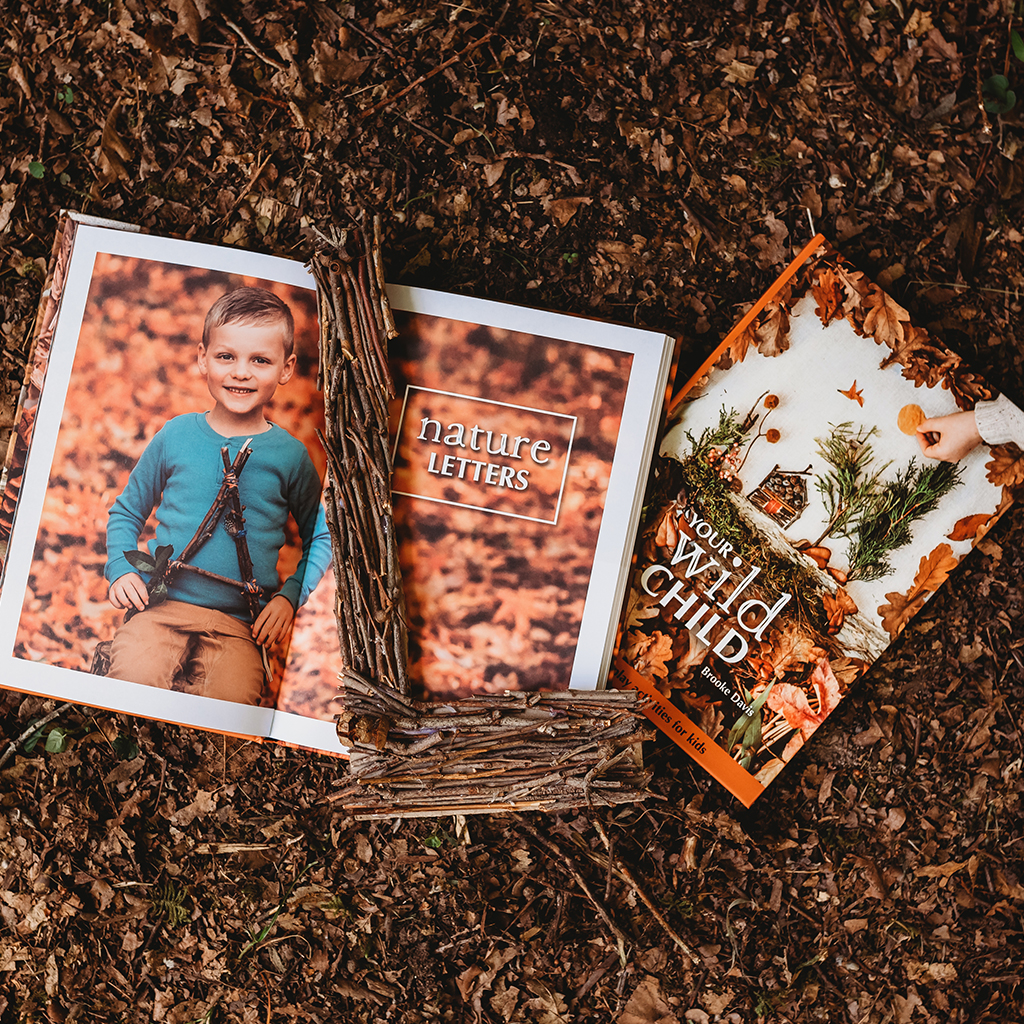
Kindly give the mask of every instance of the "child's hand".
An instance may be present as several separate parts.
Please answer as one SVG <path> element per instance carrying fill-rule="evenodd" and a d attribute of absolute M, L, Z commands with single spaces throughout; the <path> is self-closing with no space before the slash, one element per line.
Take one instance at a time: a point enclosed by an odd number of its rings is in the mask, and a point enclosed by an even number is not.
<path fill-rule="evenodd" d="M 289 600 L 281 595 L 276 595 L 266 605 L 254 623 L 252 630 L 252 635 L 256 643 L 262 646 L 271 647 L 280 642 L 287 634 L 294 616 L 295 612 Z"/>
<path fill-rule="evenodd" d="M 139 574 L 132 572 L 120 576 L 111 584 L 108 593 L 108 598 L 114 606 L 120 609 L 127 609 L 132 607 L 139 611 L 145 610 L 149 603 L 149 594 L 145 583 Z"/>
<path fill-rule="evenodd" d="M 950 462 L 957 462 L 981 443 L 982 439 L 977 427 L 974 412 L 968 411 L 925 420 L 916 428 L 917 438 L 923 454 L 929 458 Z"/>

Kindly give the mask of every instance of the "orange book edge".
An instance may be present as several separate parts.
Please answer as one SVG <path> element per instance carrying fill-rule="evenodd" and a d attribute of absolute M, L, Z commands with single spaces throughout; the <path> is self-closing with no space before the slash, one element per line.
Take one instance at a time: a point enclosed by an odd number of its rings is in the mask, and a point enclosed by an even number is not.
<path fill-rule="evenodd" d="M 617 689 L 631 688 L 642 692 L 649 700 L 641 709 L 643 714 L 748 808 L 767 788 L 743 768 L 709 736 L 658 692 L 647 680 L 616 655 L 613 661 L 610 682 Z M 665 411 L 665 420 L 697 382 L 709 372 L 732 343 L 756 318 L 764 308 L 795 275 L 800 268 L 827 239 L 819 233 L 811 239 L 691 376 Z"/>
<path fill-rule="evenodd" d="M 666 419 L 700 378 L 709 372 L 732 343 L 756 318 L 764 308 L 792 278 L 800 268 L 826 240 L 823 235 L 817 233 L 792 261 L 775 281 L 734 326 L 724 339 L 705 360 L 682 388 L 665 413 Z"/>

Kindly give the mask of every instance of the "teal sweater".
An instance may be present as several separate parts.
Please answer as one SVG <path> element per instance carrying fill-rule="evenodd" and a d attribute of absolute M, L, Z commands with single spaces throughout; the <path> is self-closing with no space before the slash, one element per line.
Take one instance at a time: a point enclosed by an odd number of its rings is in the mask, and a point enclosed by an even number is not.
<path fill-rule="evenodd" d="M 331 549 L 320 499 L 321 483 L 303 444 L 281 427 L 272 424 L 268 431 L 251 437 L 251 453 L 239 478 L 239 492 L 255 578 L 268 597 L 280 593 L 297 609 L 315 586 L 330 563 Z M 125 488 L 110 510 L 108 521 L 106 579 L 110 582 L 134 570 L 122 553 L 137 548 L 139 537 L 151 513 L 156 509 L 156 538 L 150 542 L 151 554 L 159 545 L 172 545 L 174 557 L 185 549 L 216 497 L 224 475 L 220 449 L 227 445 L 229 459 L 234 460 L 246 437 L 223 437 L 210 428 L 203 413 L 190 413 L 170 419 L 147 445 Z M 242 590 L 183 570 L 176 573 L 169 587 L 168 598 L 226 612 L 245 621 L 252 619 Z M 211 536 L 199 549 L 190 563 L 232 579 L 241 579 L 236 544 L 225 528 L 223 515 Z M 277 564 L 289 513 L 295 518 L 302 541 L 302 557 L 295 573 L 279 587 Z"/>

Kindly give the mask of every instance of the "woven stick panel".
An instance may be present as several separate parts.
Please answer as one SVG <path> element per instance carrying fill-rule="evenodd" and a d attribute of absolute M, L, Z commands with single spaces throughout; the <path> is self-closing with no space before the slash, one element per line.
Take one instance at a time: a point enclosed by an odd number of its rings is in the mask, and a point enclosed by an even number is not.
<path fill-rule="evenodd" d="M 342 653 L 340 739 L 350 750 L 350 779 L 331 797 L 358 818 L 430 816 L 522 810 L 561 810 L 588 805 L 609 805 L 646 799 L 651 773 L 643 768 L 640 741 L 654 735 L 640 711 L 642 696 L 634 691 L 560 691 L 480 695 L 441 704 L 414 700 L 408 675 L 405 606 L 391 498 L 391 455 L 388 432 L 388 403 L 395 395 L 387 360 L 387 344 L 397 333 L 384 286 L 380 219 L 374 218 L 372 239 L 363 229 L 318 231 L 319 249 L 311 265 L 318 284 L 320 311 L 320 381 L 325 397 L 326 425 L 322 440 L 329 459 L 325 502 L 337 585 L 336 613 Z"/>
<path fill-rule="evenodd" d="M 651 738 L 652 731 L 638 714 L 638 695 L 633 691 L 567 691 L 481 695 L 439 704 L 409 700 L 352 673 L 344 675 L 345 705 L 338 731 L 352 747 L 350 769 L 357 782 L 337 796 L 351 810 L 373 818 L 391 807 L 402 807 L 402 815 L 535 809 L 557 810 L 586 804 L 605 805 L 642 799 L 651 774 L 642 767 L 639 740 Z"/>
<path fill-rule="evenodd" d="M 318 382 L 324 392 L 326 425 L 321 439 L 329 460 L 325 498 L 337 588 L 336 613 L 344 667 L 375 679 L 403 694 L 409 693 L 405 607 L 391 505 L 391 456 L 388 433 L 388 401 L 395 396 L 387 361 L 387 341 L 397 333 L 385 293 L 380 256 L 379 219 L 374 222 L 375 240 L 367 247 L 361 230 L 320 233 L 322 246 L 310 265 L 318 285 L 320 311 L 320 363 Z"/>

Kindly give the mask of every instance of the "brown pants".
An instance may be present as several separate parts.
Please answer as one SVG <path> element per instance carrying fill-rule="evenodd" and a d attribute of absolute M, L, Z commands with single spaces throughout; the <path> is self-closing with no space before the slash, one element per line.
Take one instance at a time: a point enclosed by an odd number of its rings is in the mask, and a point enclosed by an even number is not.
<path fill-rule="evenodd" d="M 112 642 L 109 676 L 131 682 L 239 703 L 256 705 L 260 703 L 265 674 L 261 650 L 252 638 L 249 625 L 225 613 L 180 601 L 167 600 L 158 605 L 137 613 L 117 630 Z"/>

